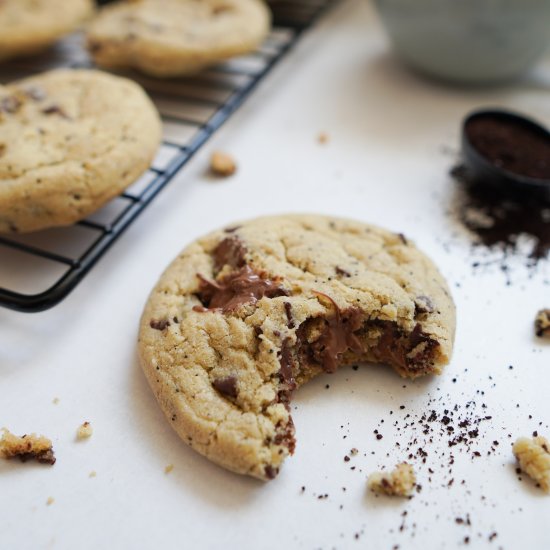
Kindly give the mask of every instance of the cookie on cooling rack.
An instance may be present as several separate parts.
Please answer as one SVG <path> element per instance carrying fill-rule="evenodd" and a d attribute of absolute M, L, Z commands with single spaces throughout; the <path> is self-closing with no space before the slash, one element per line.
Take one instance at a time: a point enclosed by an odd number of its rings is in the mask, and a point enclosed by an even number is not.
<path fill-rule="evenodd" d="M 34 53 L 48 47 L 61 37 L 74 30 L 94 12 L 94 4 L 92 0 L 0 0 L 0 60 Z"/>
<path fill-rule="evenodd" d="M 351 220 L 311 215 L 290 215 L 260 218 L 219 230 L 189 245 L 167 269 L 150 295 L 140 322 L 139 348 L 143 369 L 166 416 L 182 439 L 209 459 L 233 471 L 263 479 L 274 478 L 286 456 L 294 452 L 295 440 L 289 404 L 293 391 L 315 375 L 359 362 L 377 362 L 389 364 L 402 376 L 412 378 L 440 371 L 451 357 L 455 326 L 455 308 L 446 283 L 433 263 L 404 236 Z"/>
<path fill-rule="evenodd" d="M 157 150 L 161 136 L 161 124 L 155 107 L 141 88 L 132 81 L 93 70 L 55 70 L 0 87 L 0 232 L 29 232 L 53 226 L 67 225 L 83 218 L 103 205 L 136 180 L 149 166 Z"/>
<path fill-rule="evenodd" d="M 157 77 L 168 77 L 195 73 L 204 68 L 238 55 L 253 51 L 267 35 L 270 25 L 270 13 L 264 2 L 260 0 L 140 0 L 119 2 L 105 7 L 89 27 L 87 44 L 95 62 L 104 68 L 132 67 Z"/>

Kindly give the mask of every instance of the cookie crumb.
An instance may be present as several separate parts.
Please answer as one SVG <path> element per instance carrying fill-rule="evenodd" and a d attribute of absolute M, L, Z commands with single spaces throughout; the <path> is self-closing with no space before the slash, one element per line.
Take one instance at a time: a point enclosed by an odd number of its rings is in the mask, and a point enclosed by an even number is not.
<path fill-rule="evenodd" d="M 57 397 L 55 397 L 52 401 L 53 404 L 56 405 L 59 403 L 60 399 Z"/>
<path fill-rule="evenodd" d="M 174 465 L 172 464 L 168 464 L 165 468 L 164 470 L 165 474 L 168 474 L 173 471 L 174 467 Z"/>
<path fill-rule="evenodd" d="M 96 471 L 91 471 L 88 476 L 89 478 L 93 478 L 97 476 L 97 475 Z"/>
<path fill-rule="evenodd" d="M 77 439 L 80 440 L 87 439 L 91 437 L 93 433 L 93 429 L 91 425 L 87 420 L 83 424 L 78 427 L 77 432 Z"/>
<path fill-rule="evenodd" d="M 520 469 L 532 478 L 545 492 L 550 493 L 550 445 L 547 439 L 541 436 L 538 436 L 531 439 L 523 437 L 517 439 L 513 446 L 513 452 L 518 462 Z"/>
<path fill-rule="evenodd" d="M 48 506 L 52 505 L 55 501 L 55 499 L 54 498 L 50 496 L 50 498 L 49 496 L 46 502 L 47 507 Z"/>
<path fill-rule="evenodd" d="M 324 144 L 328 143 L 329 139 L 329 135 L 325 132 L 320 132 L 317 137 L 317 140 L 319 144 Z"/>
<path fill-rule="evenodd" d="M 53 465 L 56 461 L 51 440 L 43 436 L 37 436 L 36 434 L 24 435 L 20 437 L 13 434 L 5 428 L 2 429 L 3 434 L 0 440 L 0 456 L 9 459 L 17 457 L 23 462 L 34 459 L 41 463 Z"/>
<path fill-rule="evenodd" d="M 397 465 L 393 471 L 388 473 L 384 472 L 376 472 L 370 475 L 368 479 L 368 488 L 376 494 L 384 494 L 390 496 L 410 496 L 416 484 L 416 477 L 413 467 L 409 464 L 405 462 Z"/>
<path fill-rule="evenodd" d="M 541 309 L 537 314 L 535 321 L 535 332 L 537 337 L 546 338 L 550 338 L 550 309 Z"/>
<path fill-rule="evenodd" d="M 216 151 L 211 155 L 210 166 L 211 170 L 215 175 L 223 177 L 228 177 L 232 175 L 236 172 L 237 166 L 234 160 L 231 156 L 226 153 L 220 151 Z"/>

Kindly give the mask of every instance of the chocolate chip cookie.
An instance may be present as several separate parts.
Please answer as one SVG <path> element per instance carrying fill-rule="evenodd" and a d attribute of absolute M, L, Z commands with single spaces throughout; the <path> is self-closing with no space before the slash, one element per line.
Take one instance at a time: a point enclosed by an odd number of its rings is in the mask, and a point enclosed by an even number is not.
<path fill-rule="evenodd" d="M 133 182 L 147 169 L 155 154 L 161 138 L 161 123 L 155 108 L 141 88 L 131 81 L 97 71 L 81 70 L 56 70 L 0 87 L 0 232 L 29 232 L 49 227 L 71 224 L 99 208 Z"/>
<path fill-rule="evenodd" d="M 92 0 L 0 0 L 0 60 L 34 53 L 48 47 L 61 37 L 74 30 L 94 12 L 94 4 Z"/>
<path fill-rule="evenodd" d="M 165 77 L 190 74 L 234 56 L 250 52 L 255 49 L 267 34 L 270 26 L 270 12 L 262 0 L 140 0 L 136 1 L 124 1 L 105 7 L 88 28 L 88 47 L 96 63 L 100 66 L 109 68 L 132 67 L 157 77 Z"/>
<path fill-rule="evenodd" d="M 274 478 L 286 456 L 294 452 L 295 438 L 289 403 L 293 393 L 300 385 L 320 373 L 333 373 L 339 366 L 365 362 L 382 362 L 391 366 L 402 376 L 412 378 L 440 371 L 451 357 L 455 326 L 455 308 L 447 286 L 434 264 L 404 236 L 351 220 L 311 215 L 288 215 L 260 218 L 219 230 L 189 245 L 166 270 L 149 297 L 140 323 L 139 348 L 143 368 L 162 409 L 181 438 L 209 459 L 233 471 L 263 479 Z"/>

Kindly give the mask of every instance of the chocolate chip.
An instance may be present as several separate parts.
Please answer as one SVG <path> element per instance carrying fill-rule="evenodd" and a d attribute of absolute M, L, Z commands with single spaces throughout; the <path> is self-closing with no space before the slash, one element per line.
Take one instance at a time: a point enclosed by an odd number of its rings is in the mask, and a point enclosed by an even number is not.
<path fill-rule="evenodd" d="M 166 329 L 170 324 L 170 321 L 166 319 L 158 320 L 151 319 L 150 322 L 150 327 L 156 330 L 162 331 Z"/>
<path fill-rule="evenodd" d="M 213 380 L 212 385 L 218 392 L 227 397 L 236 398 L 238 395 L 237 378 L 232 375 L 226 377 Z"/>
<path fill-rule="evenodd" d="M 278 423 L 276 427 L 277 432 L 273 440 L 276 445 L 281 445 L 286 446 L 290 454 L 294 454 L 296 442 L 295 439 L 295 429 L 293 421 L 290 416 L 286 424 Z"/>
<path fill-rule="evenodd" d="M 292 311 L 292 307 L 290 302 L 285 302 L 284 305 L 285 312 L 287 317 L 287 327 L 291 329 L 295 327 L 295 324 L 293 318 Z"/>
<path fill-rule="evenodd" d="M 224 232 L 228 233 L 232 233 L 239 229 L 239 228 L 243 226 L 238 225 L 236 226 L 229 227 L 225 229 L 224 228 Z"/>
<path fill-rule="evenodd" d="M 46 450 L 36 454 L 35 457 L 38 462 L 41 463 L 52 465 L 56 462 L 56 457 L 55 459 L 54 453 L 52 449 L 48 449 Z"/>
<path fill-rule="evenodd" d="M 415 303 L 415 315 L 417 314 L 430 313 L 434 312 L 434 306 L 432 301 L 429 297 L 424 295 L 416 296 Z"/>
<path fill-rule="evenodd" d="M 274 467 L 270 465 L 266 465 L 264 469 L 265 474 L 267 478 L 271 480 L 275 478 L 278 474 L 279 472 L 279 468 Z"/>
<path fill-rule="evenodd" d="M 233 268 L 240 268 L 244 266 L 247 249 L 241 240 L 236 236 L 232 236 L 224 239 L 216 246 L 212 253 L 216 270 L 221 270 L 226 264 Z"/>
<path fill-rule="evenodd" d="M 408 245 L 408 241 L 404 234 L 402 233 L 398 233 L 397 235 L 401 241 L 404 245 Z"/>
<path fill-rule="evenodd" d="M 45 108 L 41 111 L 43 114 L 50 115 L 56 114 L 63 118 L 67 119 L 71 119 L 70 118 L 66 113 L 60 106 L 56 105 L 52 105 L 50 106 Z"/>
<path fill-rule="evenodd" d="M 291 342 L 289 338 L 285 338 L 282 343 L 280 352 L 279 361 L 280 363 L 279 376 L 283 386 L 280 391 L 280 401 L 287 404 L 290 399 L 290 395 L 296 387 L 294 372 L 295 368 L 290 341 Z"/>
<path fill-rule="evenodd" d="M 338 266 L 336 266 L 335 269 L 335 271 L 338 276 L 351 277 L 351 274 L 346 270 Z"/>

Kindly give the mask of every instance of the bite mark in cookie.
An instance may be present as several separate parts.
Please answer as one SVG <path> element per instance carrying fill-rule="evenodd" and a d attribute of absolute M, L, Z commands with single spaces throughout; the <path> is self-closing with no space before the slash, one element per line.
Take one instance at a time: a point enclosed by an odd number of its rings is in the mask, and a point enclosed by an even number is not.
<path fill-rule="evenodd" d="M 408 239 L 375 227 L 342 219 L 298 215 L 261 218 L 220 230 L 191 244 L 164 274 L 146 305 L 140 332 L 140 352 L 143 368 L 168 418 L 181 437 L 210 460 L 237 472 L 268 480 L 276 476 L 286 456 L 291 455 L 297 442 L 289 404 L 297 388 L 319 373 L 334 373 L 340 366 L 365 362 L 382 362 L 393 366 L 402 376 L 411 377 L 440 372 L 450 358 L 454 333 L 454 308 L 447 286 L 433 264 Z M 167 330 L 158 330 L 150 321 L 177 318 L 181 321 Z"/>

